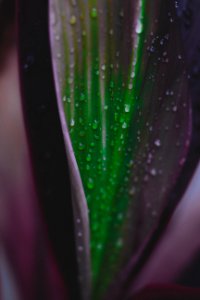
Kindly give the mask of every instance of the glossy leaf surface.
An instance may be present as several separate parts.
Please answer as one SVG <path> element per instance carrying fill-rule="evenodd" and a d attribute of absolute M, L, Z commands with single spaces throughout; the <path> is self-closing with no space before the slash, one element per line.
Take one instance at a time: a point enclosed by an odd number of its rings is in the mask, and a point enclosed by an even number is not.
<path fill-rule="evenodd" d="M 187 75 L 185 70 L 182 47 L 179 37 L 179 26 L 177 21 L 174 1 L 115 1 L 73 1 L 51 0 L 50 28 L 53 60 L 59 107 L 68 154 L 71 159 L 74 174 L 71 181 L 77 181 L 77 190 L 82 191 L 78 198 L 80 213 L 86 212 L 85 197 L 89 211 L 93 292 L 96 300 L 102 295 L 120 269 L 128 260 L 131 254 L 137 251 L 156 225 L 171 189 L 184 163 L 189 143 L 191 114 L 187 86 Z M 76 239 L 78 252 L 85 252 L 84 248 Z"/>

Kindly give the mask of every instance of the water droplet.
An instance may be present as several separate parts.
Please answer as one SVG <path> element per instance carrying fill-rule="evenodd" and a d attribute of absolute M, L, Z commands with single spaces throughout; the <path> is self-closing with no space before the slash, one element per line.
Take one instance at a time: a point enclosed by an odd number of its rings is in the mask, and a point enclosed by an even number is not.
<path fill-rule="evenodd" d="M 96 8 L 92 8 L 91 11 L 91 16 L 93 19 L 97 18 L 97 9 Z"/>
<path fill-rule="evenodd" d="M 125 112 L 128 112 L 126 113 L 130 112 L 130 105 L 129 104 L 125 104 Z"/>
<path fill-rule="evenodd" d="M 154 168 L 150 170 L 150 173 L 152 176 L 156 176 L 157 174 L 157 172 L 155 168 Z"/>
<path fill-rule="evenodd" d="M 128 86 L 128 89 L 131 90 L 133 89 L 133 84 L 131 82 Z"/>
<path fill-rule="evenodd" d="M 70 125 L 72 128 L 75 124 L 75 120 L 73 119 L 71 119 L 70 124 Z"/>
<path fill-rule="evenodd" d="M 183 166 L 186 160 L 187 159 L 183 158 L 179 160 L 179 165 L 182 166 Z"/>
<path fill-rule="evenodd" d="M 135 31 L 137 34 L 141 34 L 143 30 L 143 26 L 141 20 L 138 20 L 136 26 Z"/>
<path fill-rule="evenodd" d="M 162 146 L 161 145 L 161 141 L 158 139 L 156 140 L 155 140 L 154 144 L 158 147 Z"/>
<path fill-rule="evenodd" d="M 117 216 L 118 221 L 119 220 L 122 220 L 123 218 L 123 214 L 121 213 L 120 212 Z"/>
<path fill-rule="evenodd" d="M 134 195 L 136 191 L 135 187 L 132 187 L 129 191 L 129 195 L 133 196 Z"/>
<path fill-rule="evenodd" d="M 73 82 L 73 78 L 69 78 L 68 81 L 69 84 L 72 84 Z"/>
<path fill-rule="evenodd" d="M 135 76 L 135 74 L 134 70 L 131 74 L 131 75 L 132 80 Z"/>
<path fill-rule="evenodd" d="M 89 153 L 86 158 L 87 161 L 90 162 L 92 158 L 91 154 Z"/>
<path fill-rule="evenodd" d="M 173 96 L 174 94 L 174 92 L 173 91 L 167 90 L 165 94 L 168 96 Z"/>
<path fill-rule="evenodd" d="M 79 246 L 78 249 L 79 252 L 82 252 L 84 250 L 83 246 Z"/>
<path fill-rule="evenodd" d="M 92 125 L 92 127 L 95 131 L 98 127 L 98 122 L 95 120 Z"/>
<path fill-rule="evenodd" d="M 80 97 L 80 101 L 84 101 L 85 99 L 85 94 L 81 93 Z"/>
<path fill-rule="evenodd" d="M 117 241 L 116 246 L 120 248 L 123 246 L 123 239 L 121 238 L 120 237 Z"/>
<path fill-rule="evenodd" d="M 104 63 L 101 67 L 101 68 L 104 72 L 106 69 L 106 67 Z"/>
<path fill-rule="evenodd" d="M 95 147 L 95 143 L 93 142 L 92 141 L 90 145 L 93 149 Z"/>
<path fill-rule="evenodd" d="M 75 25 L 76 23 L 76 16 L 72 15 L 70 19 L 70 23 L 71 25 Z"/>
<path fill-rule="evenodd" d="M 150 164 L 153 158 L 153 155 L 150 153 L 149 152 L 147 159 L 147 164 Z"/>
<path fill-rule="evenodd" d="M 87 184 L 88 189 L 93 189 L 94 187 L 94 182 L 92 178 L 89 178 Z"/>
<path fill-rule="evenodd" d="M 83 143 L 79 143 L 79 150 L 81 150 L 81 151 L 85 149 L 85 145 Z"/>
<path fill-rule="evenodd" d="M 103 247 L 101 243 L 100 242 L 97 246 L 97 248 L 98 250 L 102 250 Z"/>
<path fill-rule="evenodd" d="M 119 14 L 119 15 L 122 19 L 124 16 L 124 11 L 122 9 Z"/>

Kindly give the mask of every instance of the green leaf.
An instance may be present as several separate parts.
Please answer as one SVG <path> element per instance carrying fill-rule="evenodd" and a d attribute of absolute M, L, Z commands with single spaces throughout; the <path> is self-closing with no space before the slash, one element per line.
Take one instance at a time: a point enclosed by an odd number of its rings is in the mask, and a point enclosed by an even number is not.
<path fill-rule="evenodd" d="M 72 180 L 75 184 L 74 193 L 76 197 L 75 205 L 79 207 L 78 211 L 85 228 L 87 228 L 86 200 L 89 209 L 90 239 L 92 278 L 92 287 L 94 299 L 100 299 L 120 269 L 128 260 L 131 254 L 138 249 L 157 223 L 170 190 L 183 164 L 189 143 L 190 131 L 190 111 L 186 84 L 187 78 L 184 68 L 183 54 L 180 42 L 177 37 L 179 32 L 172 1 L 163 2 L 158 0 L 154 2 L 142 0 L 133 1 L 81 0 L 77 1 L 51 0 L 51 36 L 53 60 L 58 94 L 62 100 L 59 104 L 64 133 L 67 138 L 67 150 L 69 159 L 72 163 Z M 89 236 L 86 229 L 84 244 L 86 255 L 80 265 L 89 264 L 88 244 Z M 66 126 L 64 114 L 67 122 Z"/>

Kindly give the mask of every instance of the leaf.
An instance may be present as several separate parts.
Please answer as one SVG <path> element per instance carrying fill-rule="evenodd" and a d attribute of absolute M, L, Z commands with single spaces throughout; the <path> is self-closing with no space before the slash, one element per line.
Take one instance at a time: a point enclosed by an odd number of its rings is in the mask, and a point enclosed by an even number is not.
<path fill-rule="evenodd" d="M 52 300 L 64 300 L 67 296 L 66 289 L 61 278 L 47 239 L 47 234 L 38 203 L 38 199 L 34 182 L 30 160 L 30 156 L 23 117 L 20 89 L 19 84 L 18 61 L 16 39 L 14 26 L 14 3 L 9 1 L 1 1 L 0 6 L 0 15 L 5 17 L 0 19 L 5 24 L 1 27 L 2 35 L 2 39 L 0 38 L 0 136 L 1 143 L 0 154 L 0 231 L 1 235 L 0 246 L 0 279 L 1 283 L 0 292 L 0 296 L 1 300 L 11 299 L 13 300 L 38 299 L 40 298 Z"/>
<path fill-rule="evenodd" d="M 34 175 L 34 180 L 37 190 L 37 198 L 32 202 L 39 206 L 40 211 L 33 216 L 33 220 L 37 220 L 37 232 L 41 233 L 43 229 L 43 225 L 39 223 L 38 214 L 42 212 L 42 216 L 48 236 L 49 246 L 57 263 L 58 271 L 58 277 L 62 277 L 65 285 L 62 284 L 64 291 L 56 291 L 57 283 L 48 279 L 44 289 L 49 288 L 45 291 L 49 294 L 43 297 L 42 291 L 45 278 L 42 267 L 42 262 L 48 260 L 44 270 L 48 278 L 56 275 L 55 272 L 51 272 L 51 265 L 54 271 L 54 269 L 48 258 L 48 251 L 43 248 L 43 244 L 47 236 L 38 236 L 42 239 L 37 242 L 37 250 L 41 248 L 45 251 L 39 254 L 38 253 L 36 267 L 39 263 L 40 271 L 36 270 L 42 277 L 37 277 L 39 284 L 39 288 L 35 287 L 34 292 L 39 294 L 41 297 L 49 299 L 55 297 L 56 299 L 65 298 L 65 288 L 68 287 L 70 298 L 75 299 L 80 298 L 80 290 L 78 282 L 74 235 L 73 216 L 71 196 L 71 188 L 69 178 L 69 169 L 65 151 L 64 141 L 61 128 L 53 81 L 48 31 L 48 1 L 19 0 L 17 3 L 17 37 L 19 60 L 19 67 L 21 94 L 23 107 L 23 113 L 28 140 L 31 163 L 31 175 Z M 32 296 L 25 297 L 25 299 L 38 298 L 26 284 L 28 291 Z M 25 199 L 27 204 L 28 195 Z M 33 251 L 35 254 L 35 246 Z"/>
<path fill-rule="evenodd" d="M 89 210 L 93 298 L 100 299 L 121 268 L 140 247 L 153 231 L 166 204 L 170 192 L 184 163 L 190 139 L 191 117 L 183 52 L 179 36 L 179 26 L 176 18 L 174 2 L 157 0 L 153 2 L 139 1 L 73 1 L 52 0 L 50 8 L 51 12 L 50 23 L 52 54 L 60 115 L 63 126 L 63 133 L 66 139 L 66 149 L 73 169 L 72 180 L 77 188 L 74 192 L 82 221 L 86 220 L 83 227 L 87 228 L 86 209 L 86 200 Z M 87 244 L 88 236 L 87 231 L 84 244 L 86 253 L 82 263 L 89 261 Z"/>
<path fill-rule="evenodd" d="M 180 277 L 200 250 L 198 235 L 199 229 L 199 219 L 200 215 L 199 196 L 200 189 L 199 185 L 200 173 L 200 165 L 198 164 L 197 168 L 180 202 L 177 206 L 166 228 L 153 251 L 148 260 L 136 279 L 132 280 L 132 286 L 131 290 L 132 294 L 136 291 L 152 283 L 157 283 L 161 284 L 166 283 L 173 283 Z"/>
<path fill-rule="evenodd" d="M 133 299 L 140 300 L 189 300 L 187 299 L 195 300 L 199 299 L 200 294 L 200 290 L 198 289 L 191 288 L 175 285 L 154 285 L 156 284 L 148 286 L 147 287 L 135 296 L 133 297 L 135 298 L 130 298 L 129 300 Z"/>

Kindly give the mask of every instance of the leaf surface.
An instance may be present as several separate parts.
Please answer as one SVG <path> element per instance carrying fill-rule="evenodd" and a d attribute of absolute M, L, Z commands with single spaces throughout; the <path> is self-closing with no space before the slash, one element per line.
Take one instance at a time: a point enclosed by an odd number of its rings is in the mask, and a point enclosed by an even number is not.
<path fill-rule="evenodd" d="M 86 208 L 89 208 L 90 239 L 93 295 L 96 300 L 101 297 L 120 269 L 140 247 L 156 226 L 172 188 L 184 163 L 190 138 L 190 125 L 191 115 L 182 47 L 179 37 L 179 27 L 176 18 L 174 1 L 114 1 L 73 1 L 51 0 L 51 21 L 50 25 L 52 52 L 59 107 L 68 154 L 71 159 L 73 171 L 72 181 L 78 182 L 74 194 L 80 193 L 76 201 L 81 209 L 79 211 L 85 228 L 87 228 Z M 86 251 L 85 262 L 89 261 L 87 243 L 89 239 L 87 230 L 84 242 L 86 249 L 80 247 L 77 240 L 77 250 Z"/>

